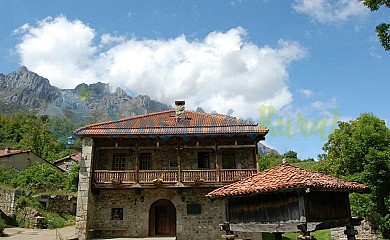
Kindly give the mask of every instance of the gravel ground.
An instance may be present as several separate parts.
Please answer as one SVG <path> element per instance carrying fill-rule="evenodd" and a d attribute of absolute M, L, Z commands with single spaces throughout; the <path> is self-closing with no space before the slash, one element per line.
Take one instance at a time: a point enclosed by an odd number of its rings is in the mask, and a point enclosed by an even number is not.
<path fill-rule="evenodd" d="M 77 239 L 77 235 L 75 233 L 75 226 L 70 226 L 62 228 L 56 230 L 52 229 L 29 229 L 14 227 L 8 227 L 4 229 L 5 236 L 1 239 L 8 240 L 66 240 Z"/>

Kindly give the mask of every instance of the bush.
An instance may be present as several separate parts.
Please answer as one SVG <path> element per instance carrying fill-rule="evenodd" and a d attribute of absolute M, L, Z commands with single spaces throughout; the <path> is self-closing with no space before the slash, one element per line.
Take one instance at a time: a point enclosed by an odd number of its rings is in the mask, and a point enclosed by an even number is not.
<path fill-rule="evenodd" d="M 1 217 L 0 219 L 0 236 L 4 235 L 3 234 L 3 232 L 5 228 L 6 224 L 5 219 L 4 221 Z"/>
<path fill-rule="evenodd" d="M 45 217 L 44 221 L 44 225 L 45 225 L 49 228 L 61 228 L 67 226 L 74 225 L 75 223 L 75 216 L 73 216 L 69 214 L 60 214 L 52 212 L 44 211 L 42 211 L 42 216 Z"/>

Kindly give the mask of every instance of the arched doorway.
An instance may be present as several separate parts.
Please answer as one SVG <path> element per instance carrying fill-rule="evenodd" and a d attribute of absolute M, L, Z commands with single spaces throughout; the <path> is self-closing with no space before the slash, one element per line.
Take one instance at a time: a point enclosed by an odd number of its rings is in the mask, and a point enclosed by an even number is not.
<path fill-rule="evenodd" d="M 165 199 L 161 199 L 156 201 L 151 205 L 149 213 L 149 236 L 176 236 L 176 209 L 172 202 Z"/>

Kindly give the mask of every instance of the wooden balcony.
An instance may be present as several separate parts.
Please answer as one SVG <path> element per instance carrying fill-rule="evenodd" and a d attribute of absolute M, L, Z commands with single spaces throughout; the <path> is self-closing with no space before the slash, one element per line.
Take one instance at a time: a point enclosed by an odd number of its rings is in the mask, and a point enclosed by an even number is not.
<path fill-rule="evenodd" d="M 94 180 L 93 180 L 96 187 L 109 187 L 119 183 L 125 185 L 133 185 L 137 183 L 141 185 L 152 185 L 154 179 L 162 179 L 162 183 L 167 186 L 175 184 L 179 182 L 179 170 L 139 170 L 138 173 L 134 170 L 115 171 L 107 170 L 95 170 L 93 174 Z M 199 181 L 207 185 L 207 184 L 218 185 L 230 183 L 238 181 L 257 173 L 256 169 L 220 169 L 218 172 L 214 169 L 203 169 L 201 170 L 181 170 L 180 175 L 181 182 L 186 185 L 191 185 Z"/>

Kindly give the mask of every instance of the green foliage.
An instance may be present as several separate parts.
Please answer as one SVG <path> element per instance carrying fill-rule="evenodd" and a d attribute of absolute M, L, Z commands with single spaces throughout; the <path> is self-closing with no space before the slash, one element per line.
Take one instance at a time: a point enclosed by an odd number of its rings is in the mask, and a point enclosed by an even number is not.
<path fill-rule="evenodd" d="M 19 172 L 18 170 L 13 168 L 7 169 L 5 169 L 1 164 L 0 167 L 0 184 L 4 185 L 3 186 L 12 188 L 16 187 L 15 176 L 16 176 L 20 173 Z"/>
<path fill-rule="evenodd" d="M 313 170 L 317 164 L 318 163 L 314 161 L 314 159 L 301 160 L 297 158 L 298 154 L 294 151 L 290 150 L 285 153 L 281 155 L 273 153 L 270 153 L 264 156 L 260 155 L 259 156 L 259 165 L 260 171 L 263 171 L 267 169 L 281 164 L 284 162 L 288 163 L 295 166 L 301 167 L 306 169 Z"/>
<path fill-rule="evenodd" d="M 17 213 L 16 219 L 18 226 L 23 227 L 31 227 L 31 223 L 27 222 L 26 213 L 27 209 L 33 209 L 39 212 L 41 216 L 45 217 L 43 224 L 51 228 L 60 228 L 71 225 L 75 225 L 75 216 L 68 214 L 60 214 L 44 210 L 43 210 L 38 198 L 29 196 L 20 196 L 17 201 L 17 205 L 19 210 Z"/>
<path fill-rule="evenodd" d="M 36 163 L 26 169 L 21 171 L 12 168 L 10 169 L 5 169 L 0 164 L 0 184 L 6 187 L 13 188 L 17 188 L 31 192 L 36 193 L 59 193 L 64 189 L 64 193 L 77 192 L 78 180 L 79 169 L 79 165 L 74 165 L 70 170 L 69 174 L 61 172 L 56 168 L 46 164 L 42 164 Z"/>
<path fill-rule="evenodd" d="M 79 175 L 80 165 L 78 164 L 76 164 L 71 167 L 71 168 L 65 182 L 66 188 L 69 191 L 73 192 L 77 192 L 79 179 Z"/>
<path fill-rule="evenodd" d="M 3 232 L 5 228 L 6 224 L 5 220 L 0 217 L 0 236 L 4 235 L 3 234 Z"/>
<path fill-rule="evenodd" d="M 376 29 L 377 35 L 382 45 L 386 51 L 390 51 L 390 24 L 384 23 L 382 23 L 378 25 L 377 24 Z M 377 11 L 382 6 L 386 6 L 384 7 L 390 8 L 390 0 L 363 0 L 364 5 L 366 5 L 372 11 Z"/>
<path fill-rule="evenodd" d="M 302 168 L 308 170 L 315 171 L 317 168 L 317 166 L 319 163 L 313 160 L 314 161 L 309 160 L 306 160 L 298 162 L 294 163 L 291 163 L 291 165 Z"/>
<path fill-rule="evenodd" d="M 282 157 L 288 158 L 295 159 L 299 158 L 297 156 L 297 152 L 290 150 L 288 151 L 282 155 L 284 156 Z"/>
<path fill-rule="evenodd" d="M 16 184 L 19 188 L 38 192 L 46 190 L 55 189 L 63 189 L 65 180 L 65 174 L 61 172 L 53 166 L 43 164 L 36 163 L 24 170 L 19 173 L 16 178 Z"/>
<path fill-rule="evenodd" d="M 264 156 L 260 155 L 259 156 L 259 165 L 260 171 L 263 171 L 270 168 L 278 165 L 282 163 L 283 156 L 274 153 L 270 153 Z"/>
<path fill-rule="evenodd" d="M 390 178 L 390 130 L 386 125 L 384 121 L 379 119 L 372 114 L 365 113 L 360 115 L 357 119 L 349 122 L 340 122 L 337 129 L 330 135 L 328 141 L 323 148 L 326 153 L 318 166 L 318 170 L 344 179 L 356 181 L 364 183 L 370 187 L 370 194 L 363 196 L 351 195 L 351 201 L 352 211 L 358 215 L 368 218 L 373 224 L 377 224 L 386 238 L 390 236 L 389 220 L 390 208 L 390 185 L 387 183 Z"/>
<path fill-rule="evenodd" d="M 68 137 L 72 135 L 74 130 L 78 128 L 79 127 L 81 127 L 80 124 L 72 122 L 71 120 L 62 118 L 60 117 L 51 117 L 48 122 L 48 129 L 49 131 L 52 135 L 60 144 L 63 148 L 70 147 L 68 146 L 67 145 L 67 141 Z"/>
<path fill-rule="evenodd" d="M 47 226 L 49 228 L 62 228 L 66 226 L 74 225 L 75 223 L 75 216 L 73 216 L 69 214 L 60 214 L 52 212 L 46 211 L 41 211 L 42 216 L 45 217 L 43 224 Z"/>
<path fill-rule="evenodd" d="M 15 149 L 29 149 L 42 158 L 48 160 L 53 161 L 70 154 L 73 151 L 65 148 L 56 138 L 63 133 L 68 135 L 62 136 L 67 138 L 72 124 L 64 120 L 54 119 L 52 122 L 48 116 L 42 116 L 26 115 L 18 113 L 16 113 L 9 115 L 0 115 L 0 149 L 9 146 Z M 61 131 L 56 128 L 65 129 L 66 130 Z"/>
<path fill-rule="evenodd" d="M 40 205 L 39 199 L 34 197 L 30 197 L 22 195 L 17 199 L 16 203 L 19 209 L 20 208 L 26 208 L 26 207 L 38 210 L 41 210 L 42 208 L 41 203 Z"/>

